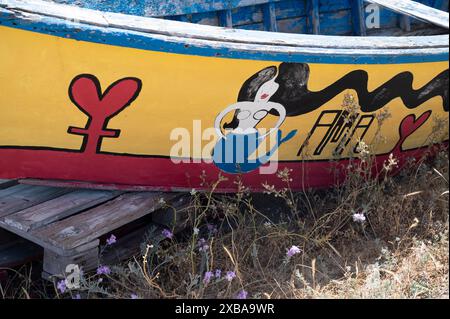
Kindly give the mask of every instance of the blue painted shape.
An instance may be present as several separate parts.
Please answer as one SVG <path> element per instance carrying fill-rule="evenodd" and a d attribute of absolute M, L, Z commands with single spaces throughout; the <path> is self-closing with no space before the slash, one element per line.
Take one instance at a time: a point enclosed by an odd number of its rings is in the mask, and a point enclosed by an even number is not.
<path fill-rule="evenodd" d="M 212 156 L 214 164 L 220 169 L 225 172 L 233 174 L 246 173 L 253 171 L 268 163 L 280 146 L 291 139 L 297 134 L 297 129 L 290 132 L 284 137 L 282 137 L 282 130 L 277 130 L 277 140 L 274 146 L 262 156 L 253 159 L 249 158 L 255 153 L 259 146 L 266 142 L 257 131 L 252 133 L 246 134 L 229 133 L 227 136 L 219 139 L 214 147 Z"/>

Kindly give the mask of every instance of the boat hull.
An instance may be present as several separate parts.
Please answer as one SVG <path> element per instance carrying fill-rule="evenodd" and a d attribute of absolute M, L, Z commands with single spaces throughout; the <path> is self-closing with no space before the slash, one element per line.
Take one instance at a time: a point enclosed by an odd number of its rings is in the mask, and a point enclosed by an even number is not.
<path fill-rule="evenodd" d="M 378 173 L 391 154 L 403 164 L 409 157 L 421 157 L 430 144 L 446 143 L 448 136 L 448 46 L 414 51 L 415 47 L 391 49 L 382 54 L 370 48 L 361 53 L 328 48 L 279 49 L 267 45 L 206 43 L 193 39 L 184 39 L 72 22 L 51 17 L 26 20 L 4 9 L 0 29 L 0 165 L 0 178 L 39 179 L 79 182 L 93 184 L 107 184 L 114 188 L 168 190 L 208 189 L 223 175 L 216 191 L 235 191 L 239 180 L 253 191 L 262 191 L 269 185 L 299 189 L 333 186 L 344 179 L 349 163 L 358 163 L 367 151 L 374 156 Z M 278 172 L 289 169 L 290 179 L 282 178 Z M 263 128 L 259 136 L 250 133 L 254 127 Z"/>

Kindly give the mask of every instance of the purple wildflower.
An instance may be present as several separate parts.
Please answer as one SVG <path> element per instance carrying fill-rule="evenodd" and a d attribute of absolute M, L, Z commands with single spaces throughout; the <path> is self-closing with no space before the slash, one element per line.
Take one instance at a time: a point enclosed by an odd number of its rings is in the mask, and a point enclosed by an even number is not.
<path fill-rule="evenodd" d="M 226 280 L 230 282 L 236 277 L 236 276 L 235 272 L 231 271 L 227 271 L 226 275 L 225 276 Z"/>
<path fill-rule="evenodd" d="M 80 294 L 76 294 L 76 295 L 72 297 L 72 299 L 76 299 L 77 300 L 81 299 L 81 295 Z"/>
<path fill-rule="evenodd" d="M 105 275 L 109 275 L 111 273 L 111 269 L 107 266 L 99 266 L 97 269 L 97 274 L 100 275 L 104 274 Z"/>
<path fill-rule="evenodd" d="M 107 245 L 110 245 L 108 246 L 115 244 L 117 241 L 117 239 L 115 235 L 111 234 L 111 235 L 106 241 Z"/>
<path fill-rule="evenodd" d="M 363 223 L 366 221 L 366 218 L 363 213 L 355 213 L 352 215 L 353 219 L 354 222 Z"/>
<path fill-rule="evenodd" d="M 203 280 L 205 284 L 208 284 L 213 276 L 213 273 L 210 271 L 209 271 L 204 274 L 204 278 Z"/>
<path fill-rule="evenodd" d="M 220 278 L 221 276 L 221 270 L 220 269 L 216 269 L 215 272 L 215 276 L 216 278 Z"/>
<path fill-rule="evenodd" d="M 298 247 L 294 245 L 288 250 L 287 254 L 288 258 L 290 258 L 297 254 L 299 254 L 301 251 L 302 250 Z"/>
<path fill-rule="evenodd" d="M 217 227 L 215 225 L 211 224 L 208 223 L 207 226 L 208 231 L 212 234 L 218 233 L 217 232 Z"/>
<path fill-rule="evenodd" d="M 60 280 L 57 284 L 57 288 L 61 293 L 65 293 L 65 292 L 67 288 L 66 284 L 66 280 Z"/>
<path fill-rule="evenodd" d="M 209 248 L 209 246 L 204 238 L 200 238 L 197 244 L 198 247 L 200 252 L 206 252 Z"/>
<path fill-rule="evenodd" d="M 166 238 L 172 239 L 173 238 L 173 234 L 170 230 L 166 229 L 165 228 L 162 232 L 162 235 Z"/>
<path fill-rule="evenodd" d="M 134 293 L 133 293 L 130 295 L 131 299 L 138 299 L 138 295 Z"/>
<path fill-rule="evenodd" d="M 237 298 L 238 299 L 247 299 L 248 293 L 247 291 L 243 290 L 242 290 L 238 293 Z"/>

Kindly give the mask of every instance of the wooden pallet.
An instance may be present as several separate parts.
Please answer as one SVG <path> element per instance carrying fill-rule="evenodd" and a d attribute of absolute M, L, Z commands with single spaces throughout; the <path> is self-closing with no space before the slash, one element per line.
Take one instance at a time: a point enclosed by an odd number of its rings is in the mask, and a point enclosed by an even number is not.
<path fill-rule="evenodd" d="M 0 180 L 0 227 L 34 243 L 43 248 L 43 278 L 64 275 L 67 264 L 76 264 L 82 267 L 86 271 L 96 268 L 99 263 L 99 252 L 100 238 L 142 218 L 147 215 L 160 209 L 164 206 L 164 202 L 179 205 L 183 203 L 179 194 L 156 192 L 128 192 L 104 190 L 92 190 L 56 187 L 40 186 L 22 184 L 12 181 Z"/>

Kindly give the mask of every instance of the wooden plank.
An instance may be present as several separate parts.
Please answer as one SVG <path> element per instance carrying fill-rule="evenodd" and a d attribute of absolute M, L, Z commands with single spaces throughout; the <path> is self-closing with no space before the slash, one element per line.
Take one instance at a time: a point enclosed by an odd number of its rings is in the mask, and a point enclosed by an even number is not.
<path fill-rule="evenodd" d="M 80 181 L 62 180 L 55 180 L 33 179 L 20 179 L 18 183 L 22 184 L 39 186 L 60 187 L 78 189 L 105 190 L 110 190 L 131 191 L 135 192 L 140 191 L 168 191 L 167 189 L 159 187 L 132 185 L 118 184 L 96 183 L 84 182 Z M 172 188 L 181 191 L 188 192 L 192 189 L 180 189 Z"/>
<path fill-rule="evenodd" d="M 22 185 L 16 185 L 0 191 L 0 218 L 43 202 L 70 192 L 71 190 L 64 188 L 57 188 L 40 186 Z"/>
<path fill-rule="evenodd" d="M 98 246 L 93 248 L 70 256 L 61 256 L 53 252 L 48 250 L 44 250 L 43 272 L 52 276 L 63 277 L 67 275 L 66 271 L 66 267 L 71 264 L 78 266 L 85 271 L 89 271 L 95 269 L 99 264 L 99 250 Z M 48 276 L 43 276 L 46 278 Z"/>
<path fill-rule="evenodd" d="M 353 34 L 355 35 L 362 36 L 366 36 L 366 28 L 364 10 L 363 0 L 352 0 L 351 2 L 352 22 Z"/>
<path fill-rule="evenodd" d="M 142 192 L 140 193 L 126 193 L 111 201 L 105 204 L 76 215 L 42 228 L 29 232 L 30 235 L 51 246 L 57 247 L 64 250 L 69 250 L 87 243 L 109 232 L 144 216 L 164 206 L 159 200 L 162 198 L 167 201 L 176 196 L 176 194 L 165 193 L 156 193 Z"/>
<path fill-rule="evenodd" d="M 219 25 L 223 27 L 232 28 L 233 26 L 232 14 L 231 10 L 224 10 L 222 11 L 218 11 L 218 13 Z"/>
<path fill-rule="evenodd" d="M 122 194 L 120 192 L 83 190 L 77 190 L 23 210 L 10 215 L 4 218 L 4 223 L 8 225 L 24 232 L 28 232 L 30 230 L 36 229 L 67 217 L 107 201 Z"/>
<path fill-rule="evenodd" d="M 278 32 L 277 19 L 276 20 L 275 8 L 275 4 L 273 3 L 268 3 L 263 5 L 263 9 L 264 25 L 266 31 Z"/>
<path fill-rule="evenodd" d="M 3 222 L 3 219 L 0 219 L 0 227 L 15 234 L 28 240 L 44 248 L 52 251 L 61 256 L 70 256 L 76 254 L 76 253 L 85 251 L 91 248 L 95 248 L 100 244 L 98 239 L 89 243 L 75 248 L 70 250 L 65 250 L 55 246 L 51 245 L 47 242 L 37 238 L 28 232 L 24 232 L 8 225 Z"/>
<path fill-rule="evenodd" d="M 320 34 L 320 30 L 319 5 L 319 0 L 307 0 L 307 13 L 308 17 L 307 22 L 307 27 L 308 33 L 313 34 Z"/>
<path fill-rule="evenodd" d="M 406 0 L 366 0 L 367 2 L 374 3 L 387 8 L 401 14 L 404 14 L 413 17 L 422 21 L 430 23 L 444 28 L 449 29 L 449 13 L 418 3 L 414 1 Z"/>

